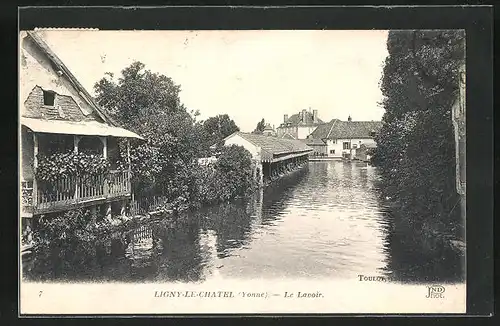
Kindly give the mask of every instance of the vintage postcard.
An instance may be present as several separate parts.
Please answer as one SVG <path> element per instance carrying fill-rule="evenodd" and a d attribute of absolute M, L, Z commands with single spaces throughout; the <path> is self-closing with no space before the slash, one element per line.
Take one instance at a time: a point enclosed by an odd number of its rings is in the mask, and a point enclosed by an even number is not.
<path fill-rule="evenodd" d="M 466 313 L 465 248 L 465 30 L 158 30 L 38 29 L 19 32 L 20 240 L 20 313 L 28 315 L 109 314 L 178 314 L 403 313 Z"/>

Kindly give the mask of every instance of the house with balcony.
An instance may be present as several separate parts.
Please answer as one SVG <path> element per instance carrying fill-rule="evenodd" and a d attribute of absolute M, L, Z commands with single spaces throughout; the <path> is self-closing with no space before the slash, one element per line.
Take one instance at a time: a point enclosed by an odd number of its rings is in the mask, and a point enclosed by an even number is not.
<path fill-rule="evenodd" d="M 308 109 L 310 110 L 303 109 L 302 111 L 289 117 L 288 114 L 285 114 L 283 123 L 276 129 L 276 133 L 278 137 L 282 138 L 291 139 L 297 139 L 302 140 L 307 138 L 316 128 L 324 123 L 318 116 L 318 110 L 314 109 L 314 110 Z"/>
<path fill-rule="evenodd" d="M 19 126 L 20 147 L 21 215 L 23 227 L 30 227 L 35 218 L 42 215 L 67 211 L 73 209 L 87 207 L 97 214 L 110 217 L 114 210 L 117 214 L 124 214 L 125 208 L 131 196 L 130 151 L 130 139 L 142 139 L 142 137 L 119 126 L 96 102 L 64 64 L 49 47 L 38 32 L 26 31 L 20 34 L 20 53 Z"/>
<path fill-rule="evenodd" d="M 315 151 L 323 154 L 326 158 L 340 159 L 344 158 L 353 159 L 357 158 L 357 154 L 365 160 L 369 157 L 369 151 L 376 147 L 375 136 L 379 131 L 382 125 L 382 121 L 355 121 L 349 116 L 346 122 L 338 119 L 334 119 L 325 124 L 317 127 L 307 139 L 307 144 L 315 144 Z"/>

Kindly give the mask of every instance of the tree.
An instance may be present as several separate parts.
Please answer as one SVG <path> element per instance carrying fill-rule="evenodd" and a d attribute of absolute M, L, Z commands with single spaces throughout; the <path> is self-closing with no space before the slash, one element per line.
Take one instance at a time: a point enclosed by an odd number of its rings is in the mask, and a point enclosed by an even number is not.
<path fill-rule="evenodd" d="M 175 84 L 171 78 L 145 69 L 145 65 L 140 62 L 135 62 L 123 69 L 119 78 L 115 81 L 113 74 L 109 73 L 94 85 L 97 102 L 109 112 L 113 118 L 123 126 L 139 134 L 147 139 L 146 143 L 134 143 L 131 152 L 132 171 L 134 176 L 134 184 L 140 187 L 135 191 L 161 193 L 172 198 L 181 198 L 189 197 L 189 171 L 198 152 L 198 144 L 199 136 L 194 127 L 196 120 L 197 112 L 189 112 L 179 99 L 180 86 Z M 122 145 L 122 154 L 124 149 Z"/>
<path fill-rule="evenodd" d="M 202 146 L 201 151 L 203 155 L 207 155 L 210 151 L 210 146 L 215 145 L 219 145 L 222 140 L 228 136 L 240 130 L 234 121 L 226 114 L 222 114 L 214 117 L 211 117 L 204 121 L 201 126 L 201 133 L 203 137 L 202 141 Z"/>
<path fill-rule="evenodd" d="M 229 146 L 225 146 L 222 150 L 221 153 L 216 162 L 215 167 L 223 176 L 229 193 L 231 194 L 230 197 L 243 196 L 247 195 L 253 189 L 253 166 L 251 153 L 242 146 L 233 145 Z"/>
<path fill-rule="evenodd" d="M 265 119 L 263 117 L 262 120 L 259 122 L 258 122 L 256 127 L 252 133 L 257 134 L 262 134 L 264 130 L 266 125 L 265 123 Z"/>
<path fill-rule="evenodd" d="M 460 31 L 390 31 L 387 43 L 389 54 L 385 62 L 381 86 L 384 99 L 382 103 L 386 111 L 383 117 L 383 126 L 376 138 L 377 146 L 374 156 L 374 163 L 379 166 L 382 176 L 384 192 L 398 203 L 411 225 L 417 230 L 458 234 L 457 230 L 463 227 L 457 203 L 459 197 L 455 189 L 455 144 L 451 110 L 458 97 L 459 87 L 459 69 L 465 59 L 464 34 Z"/>
<path fill-rule="evenodd" d="M 217 162 L 207 166 L 201 166 L 194 172 L 197 176 L 196 181 L 198 190 L 197 194 L 199 202 L 205 204 L 212 204 L 231 200 L 237 197 L 245 197 L 253 191 L 256 185 L 256 180 L 253 179 L 253 175 L 254 167 L 251 154 L 244 147 L 233 145 L 221 147 Z"/>

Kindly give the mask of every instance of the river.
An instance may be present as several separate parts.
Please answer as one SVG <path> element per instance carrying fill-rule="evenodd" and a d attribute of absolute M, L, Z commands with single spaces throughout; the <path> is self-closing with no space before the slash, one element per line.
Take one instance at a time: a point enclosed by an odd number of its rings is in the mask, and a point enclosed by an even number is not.
<path fill-rule="evenodd" d="M 33 256 L 23 261 L 23 273 L 26 280 L 43 281 L 123 281 L 127 282 L 162 281 L 198 282 L 212 278 L 262 279 L 306 277 L 310 278 L 355 279 L 360 275 L 389 276 L 397 282 L 454 282 L 463 280 L 463 257 L 455 251 L 421 241 L 409 230 L 400 227 L 377 190 L 378 169 L 370 166 L 333 161 L 309 162 L 308 168 L 286 177 L 247 200 L 205 208 L 180 217 L 173 223 L 169 221 L 149 222 L 135 229 L 89 244 L 76 243 L 45 256 Z"/>

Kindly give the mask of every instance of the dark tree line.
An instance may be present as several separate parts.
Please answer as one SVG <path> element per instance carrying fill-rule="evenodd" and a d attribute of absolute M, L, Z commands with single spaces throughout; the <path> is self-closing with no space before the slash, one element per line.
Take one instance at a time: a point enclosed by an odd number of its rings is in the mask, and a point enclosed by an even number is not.
<path fill-rule="evenodd" d="M 374 154 L 373 161 L 381 171 L 384 194 L 398 206 L 406 223 L 414 230 L 429 233 L 459 235 L 463 226 L 458 195 L 455 186 L 455 148 L 454 129 L 452 121 L 452 108 L 459 96 L 459 70 L 465 59 L 464 32 L 458 31 L 390 31 L 387 43 L 389 55 L 386 59 L 380 86 L 384 96 L 383 105 L 385 112 L 382 120 L 384 125 L 376 138 L 377 148 Z"/>

